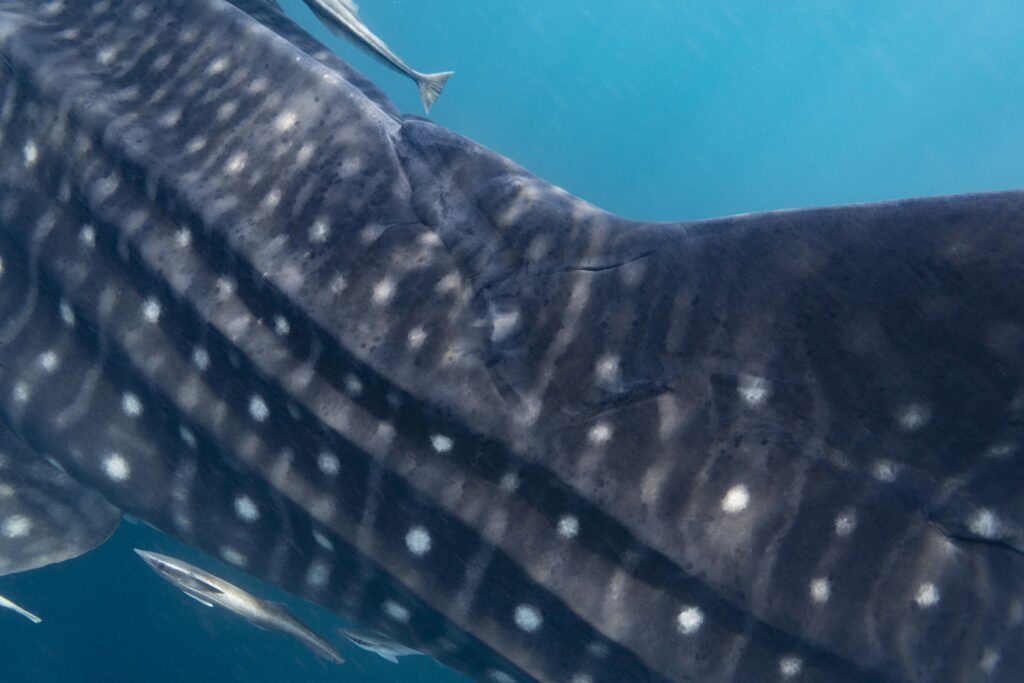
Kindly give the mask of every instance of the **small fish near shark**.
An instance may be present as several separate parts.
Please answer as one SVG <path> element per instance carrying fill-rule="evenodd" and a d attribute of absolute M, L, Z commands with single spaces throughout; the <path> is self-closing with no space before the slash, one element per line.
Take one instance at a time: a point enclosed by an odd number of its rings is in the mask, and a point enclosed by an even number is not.
<path fill-rule="evenodd" d="M 238 615 L 260 628 L 280 632 L 293 637 L 319 656 L 333 663 L 344 663 L 343 659 L 335 647 L 296 619 L 285 606 L 257 598 L 229 582 L 179 559 L 153 552 L 136 549 L 135 551 L 157 574 L 195 600 L 208 607 L 219 606 Z"/>
<path fill-rule="evenodd" d="M 745 683 L 1017 683 L 1024 663 L 1024 191 L 954 196 L 672 223 L 628 222 L 566 194 L 501 156 L 428 121 L 401 114 L 379 90 L 285 17 L 271 0 L 0 0 L 0 419 L 8 426 L 0 476 L 0 566 L 6 574 L 68 559 L 103 542 L 123 512 L 245 571 L 487 683 Z"/>
<path fill-rule="evenodd" d="M 404 646 L 388 636 L 366 629 L 350 628 L 341 628 L 338 632 L 359 648 L 377 655 L 390 663 L 397 664 L 400 657 L 422 655 L 423 653 Z"/>
<path fill-rule="evenodd" d="M 451 71 L 427 74 L 419 72 L 411 68 L 375 34 L 365 24 L 359 17 L 357 4 L 352 0 L 302 0 L 315 15 L 333 32 L 345 38 L 352 39 L 369 54 L 387 66 L 408 77 L 417 84 L 424 109 L 426 113 L 439 96 L 447 81 L 455 73 Z"/>

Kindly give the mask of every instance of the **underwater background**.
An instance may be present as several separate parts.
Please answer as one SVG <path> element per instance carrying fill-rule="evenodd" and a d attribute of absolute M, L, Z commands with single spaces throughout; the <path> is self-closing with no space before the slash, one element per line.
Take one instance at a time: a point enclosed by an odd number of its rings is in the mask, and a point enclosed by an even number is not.
<path fill-rule="evenodd" d="M 676 220 L 775 209 L 1024 187 L 1024 4 L 1018 0 L 952 1 L 888 0 L 763 2 L 759 0 L 362 0 L 360 12 L 367 24 L 417 70 L 456 72 L 429 118 L 506 155 L 533 172 L 602 207 L 631 218 Z M 179 556 L 234 581 L 262 597 L 287 601 L 295 613 L 324 635 L 343 624 L 338 619 L 140 525 L 125 522 L 109 542 L 80 559 L 0 580 L 0 592 L 44 618 L 37 626 L 0 609 L 0 683 L 70 682 L 361 682 L 467 681 L 424 657 L 405 658 L 396 666 L 335 639 L 349 662 L 340 667 L 323 662 L 286 637 L 256 629 L 222 610 L 204 608 L 159 578 L 130 551 L 137 546 Z M 414 86 L 320 26 L 300 0 L 282 0 L 288 13 L 379 85 L 406 112 L 422 114 Z"/>

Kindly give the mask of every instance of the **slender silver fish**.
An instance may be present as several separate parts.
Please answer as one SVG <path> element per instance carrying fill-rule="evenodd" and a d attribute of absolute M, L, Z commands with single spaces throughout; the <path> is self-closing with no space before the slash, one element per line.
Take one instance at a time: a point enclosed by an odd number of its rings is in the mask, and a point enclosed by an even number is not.
<path fill-rule="evenodd" d="M 334 646 L 297 620 L 283 605 L 258 598 L 227 581 L 176 558 L 152 552 L 135 549 L 136 553 L 163 578 L 185 592 L 188 596 L 209 607 L 217 605 L 237 614 L 256 626 L 290 635 L 321 657 L 335 663 L 344 663 L 343 659 Z"/>
<path fill-rule="evenodd" d="M 358 647 L 366 651 L 373 653 L 390 662 L 397 664 L 399 657 L 408 656 L 423 655 L 423 653 L 403 645 L 388 636 L 368 629 L 350 628 L 342 628 L 337 631 Z"/>
<path fill-rule="evenodd" d="M 25 609 L 4 596 L 0 595 L 0 607 L 4 607 L 17 613 L 36 624 L 40 623 L 43 619 Z"/>
<path fill-rule="evenodd" d="M 358 7 L 354 0 L 302 0 L 332 32 L 346 38 L 353 39 L 367 52 L 388 66 L 407 76 L 416 82 L 425 111 L 429 112 L 431 106 L 439 96 L 447 81 L 455 73 L 451 71 L 427 74 L 416 71 L 407 65 L 393 50 L 368 28 L 358 15 Z"/>

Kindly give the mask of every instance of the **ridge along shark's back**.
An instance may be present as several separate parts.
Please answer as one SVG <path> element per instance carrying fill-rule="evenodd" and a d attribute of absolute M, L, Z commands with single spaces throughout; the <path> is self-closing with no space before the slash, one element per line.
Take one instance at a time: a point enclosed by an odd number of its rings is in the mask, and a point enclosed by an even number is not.
<path fill-rule="evenodd" d="M 3 477 L 49 454 L 80 483 L 129 513 L 244 569 L 486 681 L 614 682 L 783 680 L 921 682 L 1014 681 L 1021 668 L 1024 579 L 1020 454 L 1024 383 L 1024 196 L 1019 192 L 765 214 L 679 224 L 632 223 L 610 216 L 548 185 L 507 160 L 426 121 L 401 116 L 371 87 L 260 0 L 150 0 L 86 3 L 0 1 L 0 185 L 0 412 L 29 446 Z M 37 513 L 25 506 L 5 537 L 23 551 Z"/>

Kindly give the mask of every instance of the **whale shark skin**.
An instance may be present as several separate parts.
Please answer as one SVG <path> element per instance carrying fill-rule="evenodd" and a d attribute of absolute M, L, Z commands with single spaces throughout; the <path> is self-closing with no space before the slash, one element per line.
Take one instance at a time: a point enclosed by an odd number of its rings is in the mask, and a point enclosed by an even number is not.
<path fill-rule="evenodd" d="M 0 413 L 15 439 L 0 476 L 13 492 L 45 463 L 67 474 L 75 485 L 47 489 L 53 504 L 88 506 L 91 530 L 72 529 L 65 554 L 53 525 L 10 497 L 0 501 L 3 561 L 25 569 L 82 552 L 105 539 L 121 510 L 225 561 L 484 681 L 606 682 L 705 681 L 1016 682 L 1024 664 L 1024 466 L 1024 192 L 1010 192 L 746 215 L 707 221 L 648 223 L 619 219 L 550 185 L 510 161 L 429 121 L 400 114 L 378 90 L 263 0 L 0 1 Z"/>

